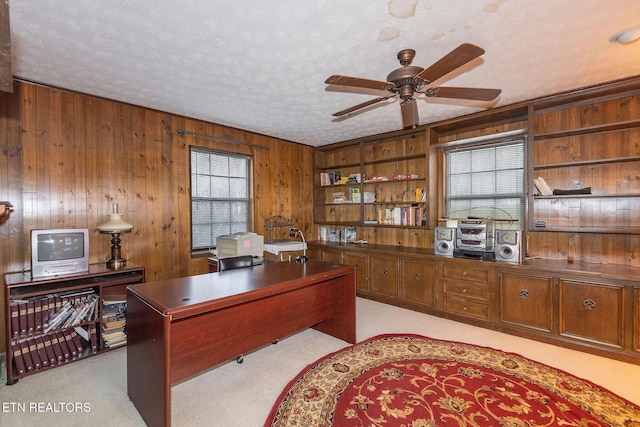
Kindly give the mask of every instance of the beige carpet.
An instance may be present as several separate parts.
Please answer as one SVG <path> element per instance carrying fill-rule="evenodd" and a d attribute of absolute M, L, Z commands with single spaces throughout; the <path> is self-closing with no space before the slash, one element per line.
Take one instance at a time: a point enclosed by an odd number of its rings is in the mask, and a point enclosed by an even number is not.
<path fill-rule="evenodd" d="M 274 402 L 286 384 L 306 366 L 323 356 L 347 346 L 345 342 L 312 330 L 307 330 L 246 356 L 243 364 L 230 362 L 173 388 L 172 422 L 174 426 L 258 427 L 263 425 Z M 30 426 L 63 425 L 67 427 L 95 425 L 104 426 L 145 426 L 126 393 L 126 347 L 102 355 L 67 365 L 25 378 L 12 386 L 0 385 L 0 426 Z M 358 298 L 357 303 L 357 341 L 385 333 L 411 333 L 487 346 L 517 353 L 592 381 L 635 403 L 640 405 L 640 366 L 632 365 L 486 330 L 407 310 Z"/>

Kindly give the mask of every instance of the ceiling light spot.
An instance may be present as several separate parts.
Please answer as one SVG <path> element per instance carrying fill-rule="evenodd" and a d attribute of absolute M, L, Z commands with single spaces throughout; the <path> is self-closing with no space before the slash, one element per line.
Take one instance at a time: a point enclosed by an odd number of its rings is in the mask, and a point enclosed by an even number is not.
<path fill-rule="evenodd" d="M 431 37 L 432 40 L 437 40 L 441 39 L 446 35 L 443 33 L 438 33 Z"/>
<path fill-rule="evenodd" d="M 609 40 L 612 43 L 618 43 L 625 44 L 630 43 L 639 39 L 640 39 L 640 26 L 636 26 L 631 28 L 626 29 L 619 32 L 610 37 Z"/>
<path fill-rule="evenodd" d="M 471 25 L 466 25 L 462 28 L 465 30 L 468 30 L 473 29 L 473 26 Z"/>
<path fill-rule="evenodd" d="M 394 17 L 403 19 L 408 18 L 414 16 L 416 6 L 419 0 L 389 0 L 388 5 L 389 10 L 389 14 Z"/>
<path fill-rule="evenodd" d="M 395 27 L 386 27 L 382 29 L 381 29 L 378 36 L 378 41 L 388 41 L 394 39 L 400 35 L 400 30 Z"/>

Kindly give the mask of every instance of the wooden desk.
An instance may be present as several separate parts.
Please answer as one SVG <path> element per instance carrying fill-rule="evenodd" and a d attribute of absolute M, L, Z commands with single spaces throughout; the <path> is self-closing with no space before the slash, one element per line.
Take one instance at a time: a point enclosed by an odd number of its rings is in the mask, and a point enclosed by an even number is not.
<path fill-rule="evenodd" d="M 317 261 L 310 261 L 306 263 L 282 262 L 170 280 L 132 285 L 127 288 L 127 383 L 129 396 L 148 426 L 169 426 L 171 422 L 171 386 L 193 377 L 215 366 L 304 329 L 311 327 L 350 343 L 356 343 L 355 304 L 355 267 Z"/>

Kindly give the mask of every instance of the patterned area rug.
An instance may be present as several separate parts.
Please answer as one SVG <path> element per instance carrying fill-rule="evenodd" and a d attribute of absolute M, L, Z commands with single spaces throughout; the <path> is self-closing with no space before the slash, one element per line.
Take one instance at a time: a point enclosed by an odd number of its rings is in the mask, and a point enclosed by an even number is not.
<path fill-rule="evenodd" d="M 272 409 L 265 426 L 361 427 L 502 426 L 609 426 L 640 427 L 640 407 L 590 382 L 515 354 L 467 344 L 437 340 L 415 335 L 381 335 L 329 355 L 308 367 L 287 386 Z"/>

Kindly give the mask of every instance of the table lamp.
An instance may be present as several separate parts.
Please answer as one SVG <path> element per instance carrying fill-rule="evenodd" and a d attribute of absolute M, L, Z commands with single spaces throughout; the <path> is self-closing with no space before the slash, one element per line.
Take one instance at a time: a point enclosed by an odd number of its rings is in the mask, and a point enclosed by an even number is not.
<path fill-rule="evenodd" d="M 299 255 L 296 259 L 297 262 L 301 263 L 305 262 L 309 259 L 306 255 L 306 242 L 303 234 L 302 231 L 297 228 L 293 227 L 292 227 L 288 230 L 295 235 L 296 233 L 300 234 L 303 244 L 303 255 Z"/>
<path fill-rule="evenodd" d="M 126 266 L 126 259 L 121 257 L 120 235 L 124 233 L 130 232 L 133 226 L 122 219 L 122 215 L 118 213 L 118 207 L 117 203 L 113 203 L 113 213 L 109 214 L 109 218 L 108 221 L 97 226 L 97 228 L 101 234 L 109 234 L 112 236 L 111 243 L 111 258 L 106 263 L 107 267 L 114 269 L 120 268 Z"/>

